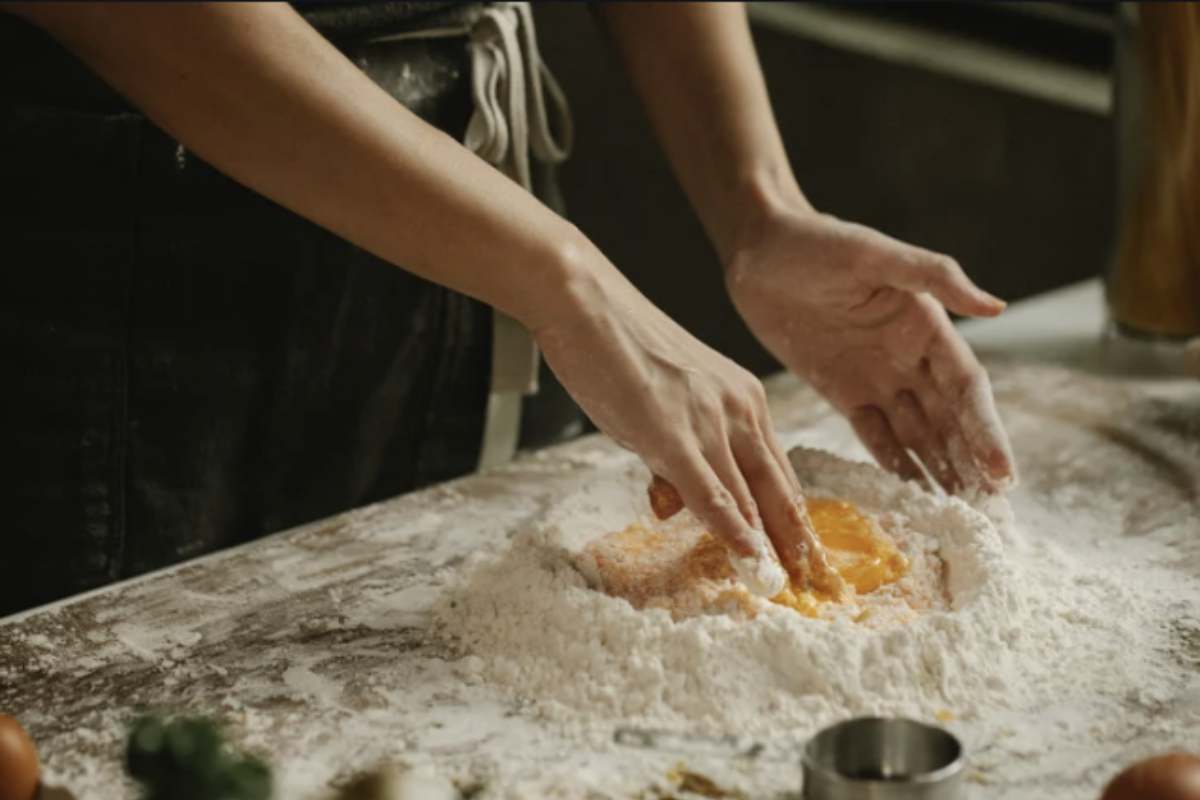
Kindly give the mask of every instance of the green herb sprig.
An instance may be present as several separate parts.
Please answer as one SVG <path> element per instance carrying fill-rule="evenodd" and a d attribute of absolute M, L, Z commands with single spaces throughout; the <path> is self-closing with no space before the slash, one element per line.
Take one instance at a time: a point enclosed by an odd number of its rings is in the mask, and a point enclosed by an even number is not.
<path fill-rule="evenodd" d="M 272 777 L 269 767 L 257 758 L 236 753 L 225 742 L 220 727 L 211 720 L 201 717 L 166 718 L 151 714 L 139 718 L 131 726 L 126 749 L 126 769 L 142 786 L 141 800 L 269 800 L 272 790 Z"/>

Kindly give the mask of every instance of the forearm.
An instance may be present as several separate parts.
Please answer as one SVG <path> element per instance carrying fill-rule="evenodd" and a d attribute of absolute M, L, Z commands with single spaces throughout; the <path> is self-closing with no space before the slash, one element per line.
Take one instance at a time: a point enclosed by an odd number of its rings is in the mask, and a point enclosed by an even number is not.
<path fill-rule="evenodd" d="M 632 79 L 678 177 L 725 263 L 743 230 L 753 225 L 755 217 L 781 206 L 808 206 L 791 171 L 771 108 L 742 5 L 714 3 L 600 4 L 598 11 L 622 55 Z"/>
<path fill-rule="evenodd" d="M 519 186 L 404 108 L 368 79 L 285 4 L 85 4 L 36 4 L 13 8 L 53 34 L 164 129 L 226 174 L 392 263 L 490 303 L 535 328 L 555 289 L 565 289 L 572 279 L 570 251 L 582 245 L 578 233 Z"/>

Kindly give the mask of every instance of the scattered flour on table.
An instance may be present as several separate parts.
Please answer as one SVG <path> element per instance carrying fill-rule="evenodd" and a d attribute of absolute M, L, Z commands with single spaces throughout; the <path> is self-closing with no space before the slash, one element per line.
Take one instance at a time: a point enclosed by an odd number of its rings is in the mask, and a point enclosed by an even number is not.
<path fill-rule="evenodd" d="M 594 590 L 575 565 L 578 549 L 601 533 L 625 527 L 634 508 L 641 481 L 632 475 L 594 487 L 560 509 L 545 526 L 519 535 L 506 550 L 459 568 L 437 613 L 466 656 L 457 663 L 468 680 L 500 687 L 537 715 L 581 735 L 611 733 L 613 722 L 649 727 L 769 736 L 810 733 L 817 726 L 849 715 L 875 713 L 971 720 L 999 710 L 1026 709 L 1072 697 L 1104 698 L 1136 688 L 1142 702 L 1162 701 L 1178 690 L 1171 670 L 1158 666 L 1169 639 L 1157 605 L 1126 589 L 1117 575 L 1075 563 L 1049 543 L 1027 541 L 1002 503 L 984 514 L 957 499 L 935 496 L 871 467 L 812 450 L 795 450 L 791 457 L 808 491 L 834 494 L 873 512 L 895 514 L 907 527 L 934 541 L 945 568 L 950 607 L 873 628 L 844 619 L 813 619 L 763 601 L 755 618 L 713 613 L 676 620 L 664 609 L 637 610 L 627 602 Z"/>
<path fill-rule="evenodd" d="M 844 621 L 818 621 L 769 607 L 752 619 L 707 614 L 672 621 L 666 611 L 645 612 L 593 590 L 575 567 L 585 542 L 646 517 L 645 479 L 629 455 L 606 445 L 527 456 L 518 481 L 478 476 L 469 495 L 452 486 L 348 515 L 335 537 L 324 522 L 250 549 L 256 568 L 238 592 L 211 592 L 188 564 L 122 589 L 123 600 L 63 608 L 24 635 L 16 625 L 1 630 L 0 690 L 40 735 L 47 783 L 68 785 L 79 798 L 131 796 L 121 773 L 121 742 L 134 702 L 223 714 L 240 743 L 277 764 L 278 797 L 326 800 L 329 788 L 380 763 L 433 766 L 489 800 L 685 797 L 667 777 L 679 762 L 751 798 L 791 798 L 800 779 L 795 748 L 822 723 L 863 710 L 956 717 L 947 723 L 968 745 L 970 796 L 979 800 L 1092 800 L 1120 766 L 1160 751 L 1197 748 L 1200 711 L 1200 389 L 1192 382 L 1168 402 L 1069 372 L 1023 368 L 994 373 L 993 383 L 1023 468 L 1023 483 L 1010 494 L 1017 523 L 988 508 L 989 523 L 961 502 L 926 497 L 869 468 L 810 454 L 797 459 L 809 487 L 873 507 L 895 506 L 917 541 L 934 542 L 957 584 L 948 608 L 907 623 L 868 628 Z M 760 758 L 730 758 L 724 750 L 637 749 L 613 742 L 613 732 L 627 725 L 668 729 L 675 742 L 696 731 L 744 734 L 765 747 Z M 845 421 L 828 410 L 794 419 L 783 440 L 866 457 Z M 331 564 L 352 578 L 329 585 Z M 217 644 L 235 636 L 249 644 L 235 649 Z M 77 682 L 64 706 L 55 696 Z M 510 529 L 538 527 L 509 539 Z"/>

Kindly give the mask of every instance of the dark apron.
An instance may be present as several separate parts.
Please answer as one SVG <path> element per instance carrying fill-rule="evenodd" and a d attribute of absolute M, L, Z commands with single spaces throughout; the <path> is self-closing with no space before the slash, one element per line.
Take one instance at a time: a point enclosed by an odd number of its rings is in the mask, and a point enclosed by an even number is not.
<path fill-rule="evenodd" d="M 477 462 L 489 382 L 491 310 L 387 264 L 221 175 L 151 124 L 40 30 L 0 14 L 0 367 L 6 376 L 0 402 L 3 532 L 0 543 L 0 616 L 284 528 L 470 472 Z M 364 41 L 412 20 L 350 13 L 336 18 L 330 38 L 394 96 L 432 124 L 460 139 L 471 112 L 470 63 L 461 37 L 369 44 Z M 578 416 L 552 384 L 539 436 L 544 442 L 578 429 Z"/>

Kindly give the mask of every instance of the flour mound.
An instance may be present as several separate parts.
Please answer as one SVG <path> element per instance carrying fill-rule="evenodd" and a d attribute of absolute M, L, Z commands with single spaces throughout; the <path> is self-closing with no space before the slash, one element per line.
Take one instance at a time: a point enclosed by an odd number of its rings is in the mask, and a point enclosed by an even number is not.
<path fill-rule="evenodd" d="M 797 450 L 791 456 L 809 492 L 834 494 L 877 513 L 891 515 L 935 540 L 944 563 L 952 608 L 931 612 L 903 625 L 872 629 L 844 620 L 811 619 L 768 603 L 754 619 L 714 614 L 675 621 L 663 609 L 636 610 L 625 601 L 593 590 L 573 562 L 581 542 L 579 508 L 596 505 L 597 498 L 585 498 L 541 528 L 518 535 L 503 553 L 467 571 L 438 610 L 441 618 L 466 655 L 458 667 L 470 678 L 501 686 L 548 718 L 585 720 L 616 719 L 634 723 L 686 725 L 692 729 L 767 733 L 849 713 L 901 713 L 927 716 L 948 708 L 965 715 L 1012 695 L 1002 676 L 1014 672 L 1012 646 L 1026 623 L 998 533 L 988 519 L 959 500 L 936 497 L 865 464 L 852 463 L 818 451 Z M 645 481 L 628 476 L 629 485 L 642 487 Z"/>
<path fill-rule="evenodd" d="M 823 451 L 797 447 L 789 452 L 789 458 L 808 496 L 829 495 L 850 501 L 860 509 L 875 516 L 892 534 L 929 544 L 945 566 L 945 588 L 951 600 L 950 609 L 965 611 L 978 602 L 988 607 L 1015 608 L 1012 570 L 1005 560 L 1003 541 L 993 521 L 961 500 L 928 493 L 914 483 L 904 481 L 871 465 L 849 461 Z M 990 513 L 995 506 L 994 501 L 987 509 Z"/>
<path fill-rule="evenodd" d="M 813 450 L 796 450 L 790 454 L 808 494 L 838 496 L 931 540 L 944 566 L 949 604 L 895 624 L 871 628 L 842 618 L 813 619 L 767 602 L 754 617 L 710 613 L 676 620 L 664 608 L 638 610 L 624 600 L 596 591 L 577 567 L 579 553 L 589 540 L 650 515 L 644 492 L 646 475 L 635 468 L 611 472 L 549 514 L 543 526 L 520 534 L 496 556 L 480 556 L 447 577 L 448 590 L 436 613 L 462 655 L 455 666 L 468 681 L 500 691 L 532 715 L 556 721 L 575 735 L 610 734 L 614 723 L 797 739 L 819 726 L 857 713 L 976 719 L 998 712 L 1045 707 L 1073 696 L 1092 703 L 1128 687 L 1135 674 L 1144 701 L 1168 690 L 1152 660 L 1163 645 L 1161 630 L 1110 610 L 1135 607 L 1137 599 L 1110 576 L 1073 563 L 1053 545 L 1004 529 L 959 499 L 934 495 L 872 467 Z"/>

